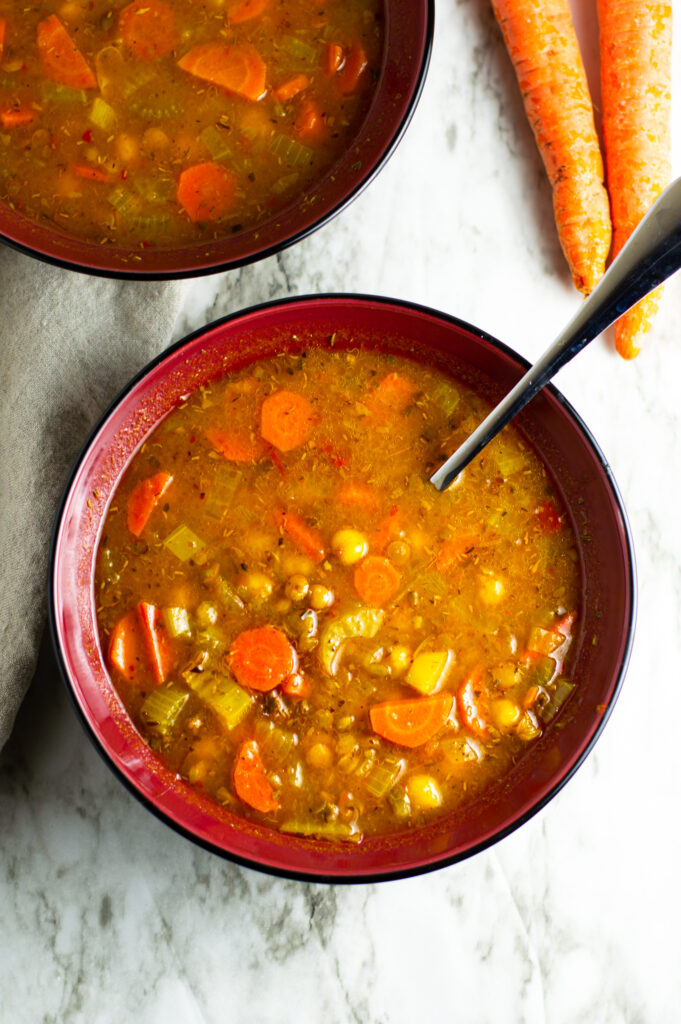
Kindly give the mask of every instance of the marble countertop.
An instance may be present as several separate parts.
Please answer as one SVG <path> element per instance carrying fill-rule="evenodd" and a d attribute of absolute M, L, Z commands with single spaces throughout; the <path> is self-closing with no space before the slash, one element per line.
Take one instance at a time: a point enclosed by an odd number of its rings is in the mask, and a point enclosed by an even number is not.
<path fill-rule="evenodd" d="M 637 553 L 640 603 L 634 652 L 621 697 L 597 746 L 567 787 L 527 824 L 491 849 L 463 863 L 415 879 L 352 887 L 331 887 L 276 879 L 233 865 L 194 846 L 148 814 L 101 762 L 72 711 L 48 646 L 3 758 L 0 776 L 0 1023 L 60 1024 L 217 1024 L 247 1020 L 256 1024 L 407 1024 L 415 1021 L 624 1024 L 676 1021 L 681 1013 L 681 771 L 676 756 L 681 708 L 681 581 L 680 480 L 681 275 L 669 284 L 658 320 L 639 358 L 629 365 L 614 354 L 611 337 L 600 338 L 561 373 L 557 382 L 596 435 L 614 471 L 630 516 Z M 554 229 L 550 193 L 521 105 L 516 84 L 488 4 L 438 0 L 435 48 L 424 94 L 405 138 L 378 178 L 342 215 L 299 245 L 252 267 L 189 283 L 176 337 L 225 313 L 273 298 L 319 291 L 355 291 L 401 297 L 448 311 L 501 338 L 529 358 L 536 357 L 579 306 Z M 586 3 L 578 10 L 588 61 L 593 62 L 595 12 Z"/>

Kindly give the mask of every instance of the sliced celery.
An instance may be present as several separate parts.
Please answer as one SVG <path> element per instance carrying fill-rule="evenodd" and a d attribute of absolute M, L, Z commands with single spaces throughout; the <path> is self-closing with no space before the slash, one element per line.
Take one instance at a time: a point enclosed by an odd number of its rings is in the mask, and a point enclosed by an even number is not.
<path fill-rule="evenodd" d="M 293 172 L 280 178 L 272 184 L 272 191 L 278 195 L 282 194 L 291 188 L 297 181 L 299 177 L 299 172 Z"/>
<path fill-rule="evenodd" d="M 133 195 L 129 190 L 122 188 L 117 188 L 108 195 L 108 201 L 118 212 L 127 217 L 134 217 L 138 215 L 140 208 L 140 202 L 137 196 Z"/>
<path fill-rule="evenodd" d="M 216 125 L 209 125 L 201 131 L 200 138 L 211 154 L 214 160 L 220 161 L 229 158 L 232 154 L 229 137 L 227 130 L 218 128 Z"/>
<path fill-rule="evenodd" d="M 168 607 L 163 609 L 163 620 L 169 635 L 173 638 L 182 637 L 190 637 L 192 632 L 187 609 L 180 607 Z"/>
<path fill-rule="evenodd" d="M 332 841 L 344 841 L 358 843 L 362 841 L 362 834 L 357 825 L 339 821 L 323 822 L 293 820 L 282 823 L 279 827 L 280 832 L 295 834 L 307 837 L 315 837 Z"/>
<path fill-rule="evenodd" d="M 528 468 L 528 464 L 527 459 L 523 453 L 504 442 L 499 441 L 495 447 L 493 453 L 496 463 L 503 477 L 506 478 L 512 475 Z"/>
<path fill-rule="evenodd" d="M 175 182 L 168 178 L 158 178 L 136 177 L 134 181 L 134 186 L 136 190 L 143 199 L 147 201 L 156 203 L 169 201 L 175 198 L 176 190 L 176 186 Z"/>
<path fill-rule="evenodd" d="M 441 379 L 433 383 L 429 392 L 430 396 L 445 414 L 449 418 L 456 409 L 460 400 L 460 393 L 456 386 L 448 380 Z"/>
<path fill-rule="evenodd" d="M 282 39 L 282 47 L 286 49 L 292 56 L 307 62 L 316 62 L 319 58 L 319 53 L 317 49 L 304 41 L 294 36 L 284 36 Z"/>
<path fill-rule="evenodd" d="M 93 102 L 89 117 L 91 122 L 96 126 L 107 132 L 112 131 L 116 124 L 116 115 L 114 109 L 104 100 L 100 97 L 96 97 Z"/>
<path fill-rule="evenodd" d="M 237 610 L 242 611 L 245 607 L 245 603 L 227 580 L 219 576 L 213 582 L 212 586 L 215 594 L 227 611 Z"/>
<path fill-rule="evenodd" d="M 313 157 L 313 151 L 309 148 L 299 143 L 295 140 L 285 135 L 276 135 L 271 145 L 271 152 L 287 163 L 292 166 L 302 166 L 311 162 Z"/>
<path fill-rule="evenodd" d="M 367 790 L 378 799 L 383 799 L 397 782 L 404 769 L 404 760 L 396 757 L 388 757 L 373 768 L 367 779 Z"/>
<path fill-rule="evenodd" d="M 329 622 L 322 632 L 320 639 L 319 651 L 321 662 L 324 668 L 330 675 L 334 675 L 338 668 L 342 649 L 346 641 L 352 638 L 371 638 L 375 637 L 384 619 L 384 610 L 362 607 L 352 612 L 349 612 Z"/>
<path fill-rule="evenodd" d="M 562 677 L 557 680 L 554 688 L 547 702 L 542 703 L 538 697 L 536 704 L 536 710 L 539 717 L 545 724 L 551 721 L 556 715 L 570 696 L 575 686 Z"/>
<path fill-rule="evenodd" d="M 411 815 L 411 804 L 408 793 L 404 787 L 400 785 L 395 785 L 388 795 L 388 800 L 394 814 L 401 819 L 408 819 Z"/>
<path fill-rule="evenodd" d="M 45 81 L 41 83 L 41 95 L 43 102 L 47 103 L 74 104 L 86 104 L 88 100 L 88 95 L 85 90 L 75 89 L 50 81 Z"/>
<path fill-rule="evenodd" d="M 210 516 L 219 519 L 231 505 L 243 478 L 243 472 L 228 464 L 220 462 L 216 464 L 212 482 L 209 488 L 204 508 Z"/>
<path fill-rule="evenodd" d="M 200 699 L 209 706 L 218 717 L 226 729 L 230 730 L 240 723 L 250 710 L 252 703 L 252 697 L 230 677 L 203 672 L 193 674 L 187 681 Z"/>
<path fill-rule="evenodd" d="M 171 220 L 170 215 L 165 213 L 157 213 L 153 214 L 141 215 L 136 217 L 136 227 L 146 232 L 150 235 L 154 237 L 165 228 L 167 228 Z"/>
<path fill-rule="evenodd" d="M 562 633 L 557 630 L 549 630 L 539 627 L 535 627 L 531 630 L 527 645 L 529 650 L 546 655 L 550 655 L 565 643 L 566 638 Z"/>
<path fill-rule="evenodd" d="M 162 121 L 169 119 L 179 114 L 182 108 L 180 102 L 174 97 L 157 90 L 144 86 L 128 96 L 128 104 L 131 110 L 144 119 Z"/>
<path fill-rule="evenodd" d="M 201 549 L 205 547 L 205 542 L 198 537 L 187 525 L 181 524 L 166 537 L 164 541 L 164 546 L 174 554 L 180 561 L 187 561 L 197 554 Z"/>
<path fill-rule="evenodd" d="M 144 701 L 140 710 L 141 717 L 152 730 L 163 736 L 168 735 L 172 730 L 189 697 L 188 693 L 174 684 L 154 690 Z"/>

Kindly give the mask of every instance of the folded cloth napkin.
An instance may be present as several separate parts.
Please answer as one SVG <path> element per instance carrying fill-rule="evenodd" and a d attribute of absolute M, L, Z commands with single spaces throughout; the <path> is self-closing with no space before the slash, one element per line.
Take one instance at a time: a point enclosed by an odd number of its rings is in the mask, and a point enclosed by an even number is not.
<path fill-rule="evenodd" d="M 47 567 L 53 521 L 69 471 L 91 428 L 126 381 L 169 342 L 184 293 L 184 283 L 124 282 L 94 278 L 46 265 L 0 246 L 0 579 L 0 748 L 4 745 L 33 674 L 46 615 Z"/>

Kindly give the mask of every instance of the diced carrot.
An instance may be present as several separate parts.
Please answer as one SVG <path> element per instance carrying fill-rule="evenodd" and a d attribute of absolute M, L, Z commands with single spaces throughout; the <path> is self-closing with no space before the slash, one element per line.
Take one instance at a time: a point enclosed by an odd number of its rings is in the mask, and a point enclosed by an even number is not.
<path fill-rule="evenodd" d="M 146 602 L 140 602 L 137 610 L 140 623 L 142 636 L 154 676 L 159 684 L 164 682 L 172 668 L 174 663 L 174 654 L 171 642 L 161 618 L 160 610 L 155 606 Z"/>
<path fill-rule="evenodd" d="M 286 452 L 304 443 L 308 438 L 315 424 L 315 417 L 311 404 L 305 396 L 286 390 L 280 390 L 271 394 L 264 400 L 261 410 L 261 435 L 268 442 L 281 451 Z"/>
<path fill-rule="evenodd" d="M 309 526 L 296 512 L 274 509 L 274 516 L 275 522 L 282 532 L 287 534 L 293 542 L 301 551 L 309 556 L 316 564 L 324 560 L 326 553 L 323 539 L 319 532 Z"/>
<path fill-rule="evenodd" d="M 230 649 L 230 662 L 232 670 L 239 683 L 250 689 L 266 692 L 282 684 L 285 679 L 297 670 L 297 658 L 296 651 L 283 631 L 273 626 L 264 626 L 244 631 L 235 638 Z"/>
<path fill-rule="evenodd" d="M 383 554 L 389 544 L 400 536 L 403 528 L 403 520 L 398 508 L 395 505 L 388 515 L 379 524 L 377 528 L 372 534 L 370 540 L 370 546 L 372 550 L 378 554 Z"/>
<path fill-rule="evenodd" d="M 300 699 L 307 698 L 310 694 L 311 690 L 311 686 L 309 678 L 300 672 L 296 672 L 287 677 L 282 684 L 282 692 L 288 696 Z"/>
<path fill-rule="evenodd" d="M 77 176 L 84 179 L 102 183 L 109 183 L 112 179 L 111 174 L 100 168 L 93 167 L 86 165 L 73 165 L 72 170 Z"/>
<path fill-rule="evenodd" d="M 344 52 L 341 45 L 330 43 L 326 45 L 324 55 L 324 66 L 325 72 L 328 76 L 332 76 L 340 70 L 344 61 Z"/>
<path fill-rule="evenodd" d="M 4 44 L 6 32 L 6 20 L 4 17 L 0 17 L 0 61 L 3 55 L 4 49 Z"/>
<path fill-rule="evenodd" d="M 96 88 L 97 80 L 84 57 L 74 43 L 65 27 L 54 14 L 37 25 L 37 45 L 45 73 L 54 81 L 74 89 Z"/>
<path fill-rule="evenodd" d="M 250 20 L 261 15 L 269 5 L 269 0 L 232 0 L 228 3 L 227 10 L 227 19 L 229 23 L 235 24 Z"/>
<path fill-rule="evenodd" d="M 335 502 L 346 507 L 363 509 L 374 512 L 378 505 L 378 499 L 375 491 L 366 481 L 350 479 L 341 484 L 335 492 Z"/>
<path fill-rule="evenodd" d="M 139 537 L 146 525 L 158 500 L 165 492 L 173 481 L 173 476 L 163 471 L 138 482 L 130 493 L 127 504 L 127 527 L 134 536 Z"/>
<path fill-rule="evenodd" d="M 370 555 L 363 560 L 354 572 L 353 582 L 358 595 L 365 604 L 376 607 L 382 607 L 390 602 L 399 590 L 401 582 L 401 576 L 390 561 L 386 558 L 374 555 Z"/>
<path fill-rule="evenodd" d="M 234 788 L 239 799 L 261 813 L 267 813 L 275 810 L 278 806 L 272 787 L 266 776 L 257 743 L 253 740 L 243 742 L 238 750 L 233 774 Z"/>
<path fill-rule="evenodd" d="M 538 685 L 531 685 L 526 692 L 523 698 L 523 706 L 526 710 L 531 708 L 536 701 L 540 691 Z"/>
<path fill-rule="evenodd" d="M 408 378 L 396 372 L 393 372 L 384 377 L 377 386 L 366 398 L 364 403 L 373 417 L 384 417 L 388 414 L 399 415 L 408 407 L 418 390 L 417 386 Z"/>
<path fill-rule="evenodd" d="M 355 41 L 347 52 L 344 63 L 337 75 L 336 82 L 338 89 L 342 95 L 348 95 L 356 91 L 361 78 L 368 66 L 368 59 L 365 51 L 359 42 Z"/>
<path fill-rule="evenodd" d="M 432 738 L 444 725 L 452 710 L 454 699 L 452 694 L 443 693 L 411 700 L 391 701 L 375 705 L 369 709 L 370 720 L 374 732 L 393 743 L 410 748 L 422 745 Z"/>
<path fill-rule="evenodd" d="M 258 52 L 250 43 L 243 42 L 231 46 L 217 43 L 202 44 L 193 48 L 184 55 L 178 63 L 180 68 L 197 77 L 253 101 L 259 100 L 265 94 L 266 67 Z"/>
<path fill-rule="evenodd" d="M 435 558 L 435 565 L 438 570 L 443 573 L 449 572 L 461 565 L 474 550 L 479 540 L 479 534 L 472 533 L 458 536 L 443 542 Z"/>
<path fill-rule="evenodd" d="M 35 117 L 35 111 L 24 108 L 13 107 L 4 109 L 0 113 L 0 121 L 5 128 L 19 127 L 31 123 Z"/>
<path fill-rule="evenodd" d="M 236 189 L 236 179 L 228 169 L 214 162 L 206 162 L 191 166 L 180 174 L 177 192 L 177 200 L 192 221 L 212 222 L 222 219 L 231 207 Z"/>
<path fill-rule="evenodd" d="M 550 534 L 559 532 L 562 528 L 563 524 L 562 519 L 554 503 L 550 500 L 546 500 L 538 505 L 535 510 L 538 524 L 543 533 Z"/>
<path fill-rule="evenodd" d="M 295 119 L 294 128 L 300 138 L 308 142 L 316 142 L 321 140 L 327 135 L 327 127 L 321 110 L 317 102 L 310 97 L 305 97 L 302 101 Z"/>
<path fill-rule="evenodd" d="M 217 428 L 211 428 L 206 431 L 206 437 L 213 448 L 229 460 L 237 462 L 257 462 L 265 453 L 265 449 L 260 438 L 252 437 L 247 434 L 234 431 L 228 431 Z"/>
<path fill-rule="evenodd" d="M 114 626 L 109 643 L 107 656 L 109 664 L 115 668 L 127 681 L 132 683 L 136 682 L 138 672 L 146 665 L 146 651 L 137 614 L 134 610 L 128 612 L 119 619 Z"/>
<path fill-rule="evenodd" d="M 480 706 L 481 702 L 482 688 L 481 684 L 482 676 L 482 670 L 476 669 L 463 681 L 457 692 L 457 705 L 465 726 L 482 738 L 487 735 L 488 727 Z"/>
<path fill-rule="evenodd" d="M 155 60 L 172 52 L 178 40 L 173 11 L 161 0 L 135 0 L 120 11 L 119 26 L 124 44 L 136 57 L 147 60 Z"/>
<path fill-rule="evenodd" d="M 309 85 L 309 78 L 303 74 L 296 74 L 273 91 L 274 98 L 281 102 L 288 101 L 306 89 Z"/>

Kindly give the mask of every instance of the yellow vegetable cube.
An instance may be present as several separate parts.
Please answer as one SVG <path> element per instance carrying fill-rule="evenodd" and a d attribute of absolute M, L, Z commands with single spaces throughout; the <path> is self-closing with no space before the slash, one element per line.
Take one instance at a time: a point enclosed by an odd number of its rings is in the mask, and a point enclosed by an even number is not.
<path fill-rule="evenodd" d="M 424 695 L 432 694 L 440 688 L 453 661 L 452 651 L 428 651 L 417 654 L 413 660 L 406 677 L 407 683 Z"/>

